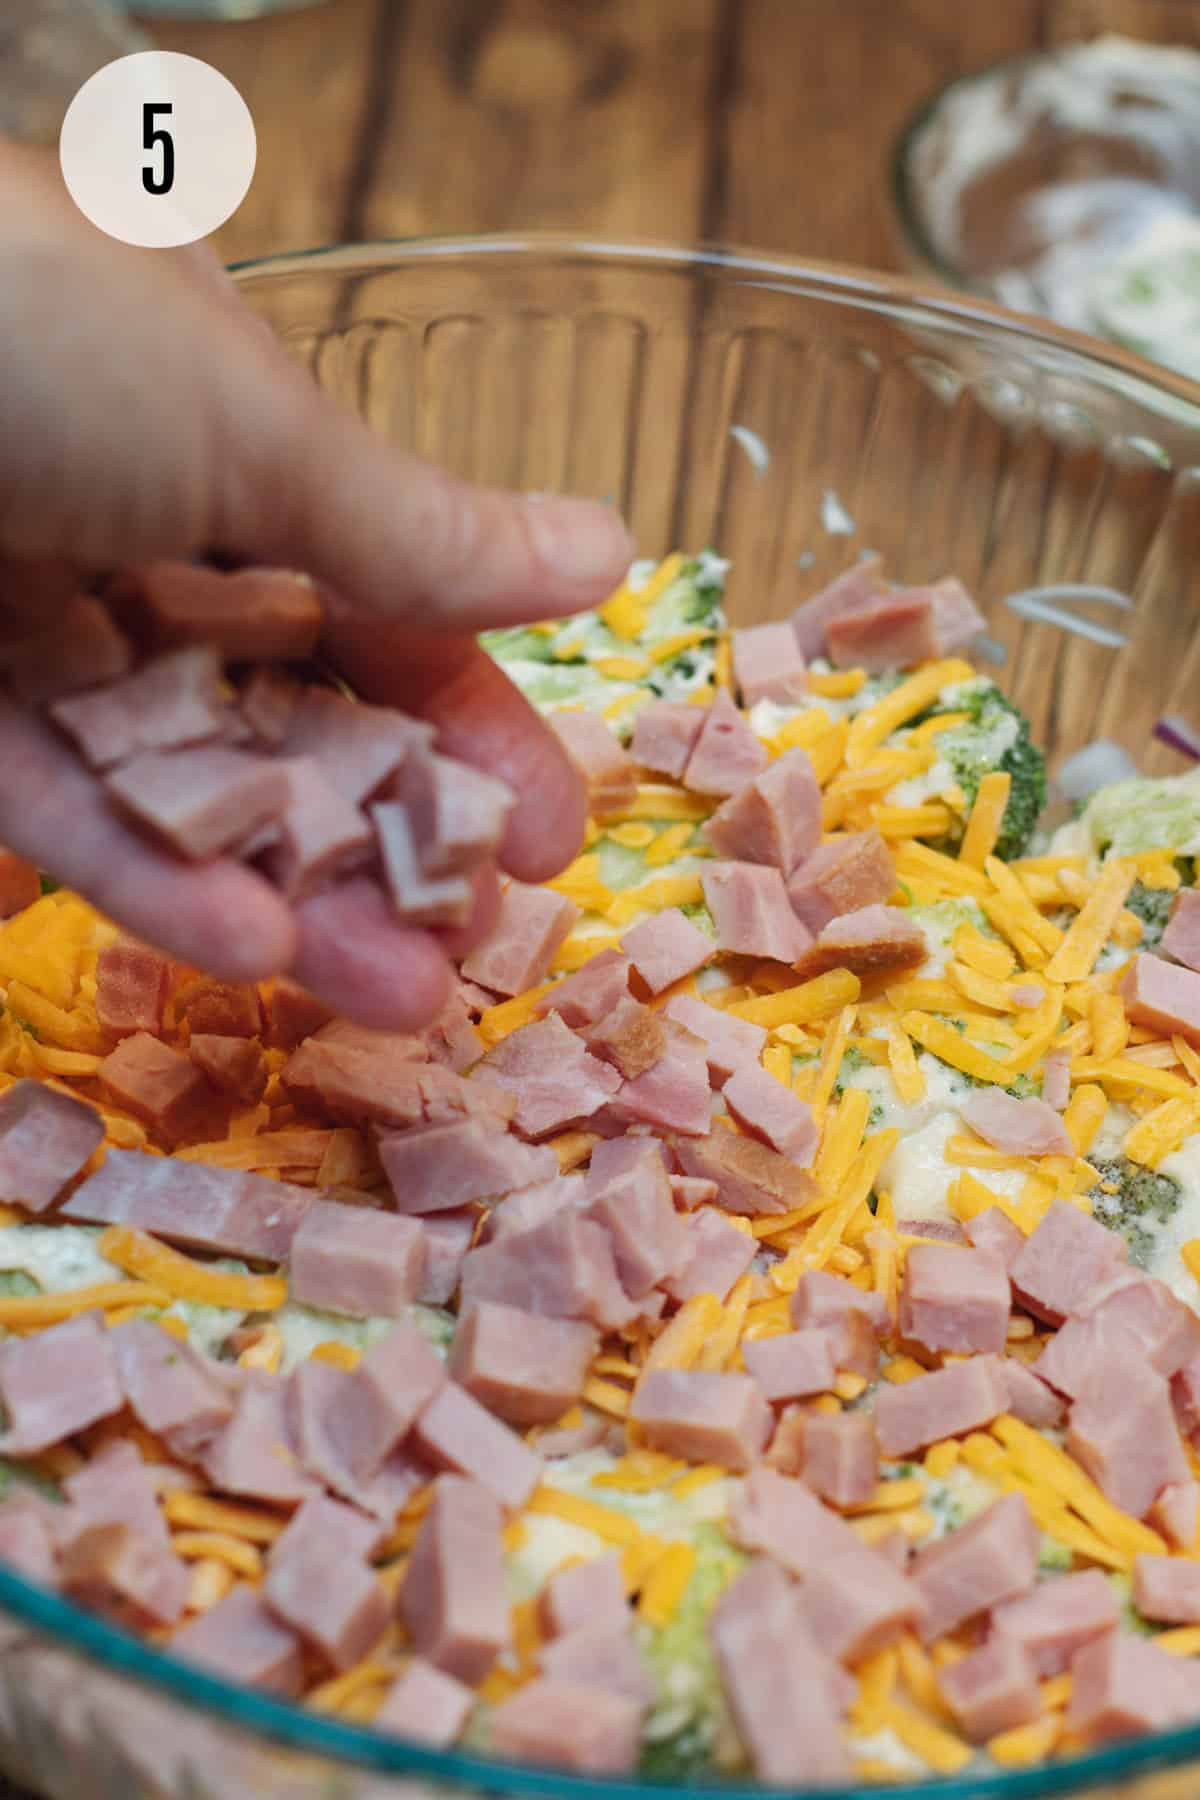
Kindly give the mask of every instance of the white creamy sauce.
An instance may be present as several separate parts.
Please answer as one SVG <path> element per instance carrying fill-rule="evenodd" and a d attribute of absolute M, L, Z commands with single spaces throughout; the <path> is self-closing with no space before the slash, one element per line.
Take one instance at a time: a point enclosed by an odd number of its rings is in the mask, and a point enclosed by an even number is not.
<path fill-rule="evenodd" d="M 924 1219 L 948 1222 L 956 1220 L 946 1197 L 962 1170 L 947 1164 L 944 1153 L 947 1140 L 965 1130 L 958 1112 L 940 1110 L 920 1129 L 903 1135 L 895 1150 L 882 1166 L 878 1184 L 890 1192 L 898 1222 Z M 1026 1177 L 1018 1171 L 987 1171 L 978 1176 L 997 1195 L 1014 1199 L 1020 1196 Z"/>
<path fill-rule="evenodd" d="M 0 1228 L 0 1271 L 21 1271 L 33 1279 L 44 1292 L 62 1292 L 125 1279 L 125 1273 L 100 1255 L 97 1246 L 102 1230 L 83 1226 L 22 1224 Z"/>

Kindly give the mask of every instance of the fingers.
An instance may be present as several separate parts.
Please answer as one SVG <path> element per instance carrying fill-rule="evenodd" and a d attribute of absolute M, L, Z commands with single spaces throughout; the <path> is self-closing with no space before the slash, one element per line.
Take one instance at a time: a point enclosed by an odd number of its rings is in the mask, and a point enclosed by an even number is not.
<path fill-rule="evenodd" d="M 424 1028 L 444 1009 L 451 990 L 451 971 L 445 954 L 433 933 L 400 926 L 381 890 L 372 881 L 362 878 L 330 889 L 303 903 L 297 910 L 300 931 L 299 950 L 291 973 L 309 990 L 358 1023 L 383 1031 L 416 1031 Z"/>
<path fill-rule="evenodd" d="M 6 773 L 0 797 L 0 840 L 88 897 L 106 915 L 165 950 L 230 982 L 260 979 L 289 968 L 296 948 L 297 930 L 288 905 L 258 875 L 230 861 L 190 866 L 157 851 L 121 821 L 98 783 L 42 722 L 6 703 L 0 705 L 0 765 Z"/>
<path fill-rule="evenodd" d="M 375 625 L 338 611 L 328 633 L 330 648 L 351 684 L 366 698 L 420 714 L 437 727 L 439 748 L 507 781 L 518 798 L 499 854 L 502 865 L 518 879 L 533 882 L 553 877 L 576 855 L 582 843 L 586 819 L 586 799 L 581 781 L 555 736 L 498 666 L 473 640 L 444 638 Z"/>

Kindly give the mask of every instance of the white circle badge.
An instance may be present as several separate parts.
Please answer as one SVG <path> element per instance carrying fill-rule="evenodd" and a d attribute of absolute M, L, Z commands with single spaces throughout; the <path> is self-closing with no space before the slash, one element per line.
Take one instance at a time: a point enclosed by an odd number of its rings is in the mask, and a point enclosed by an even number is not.
<path fill-rule="evenodd" d="M 104 66 L 81 87 L 68 108 L 60 133 L 60 161 L 66 186 L 80 211 L 103 232 L 126 243 L 151 249 L 181 246 L 203 239 L 224 223 L 239 206 L 253 178 L 257 151 L 255 127 L 242 95 L 224 75 L 201 59 L 178 53 L 152 50 L 128 55 Z"/>

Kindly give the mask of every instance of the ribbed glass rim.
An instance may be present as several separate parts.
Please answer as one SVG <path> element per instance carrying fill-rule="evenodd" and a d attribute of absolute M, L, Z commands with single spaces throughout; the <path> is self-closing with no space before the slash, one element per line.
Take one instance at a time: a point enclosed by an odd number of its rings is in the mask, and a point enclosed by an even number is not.
<path fill-rule="evenodd" d="M 992 330 L 1001 337 L 1067 352 L 1144 404 L 1167 401 L 1186 406 L 1200 452 L 1200 385 L 1069 330 L 1006 312 L 998 306 L 923 289 L 918 283 L 838 266 L 716 248 L 620 243 L 551 234 L 401 240 L 337 246 L 235 264 L 234 278 L 256 281 L 294 276 L 323 265 L 344 274 L 380 273 L 428 259 L 474 261 L 502 255 L 536 261 L 549 255 L 593 263 L 624 262 L 650 273 L 656 267 L 724 273 L 829 300 L 919 318 L 945 329 Z M 677 1783 L 603 1779 L 460 1752 L 435 1751 L 238 1686 L 169 1654 L 0 1565 L 0 1611 L 113 1676 L 287 1748 L 365 1770 L 506 1794 L 553 1797 L 557 1800 L 637 1800 L 681 1789 Z M 1200 1757 L 1199 1724 L 1026 1770 L 979 1772 L 900 1785 L 765 1789 L 757 1784 L 714 1782 L 688 1784 L 736 1800 L 762 1800 L 765 1792 L 789 1800 L 878 1800 L 881 1792 L 907 1800 L 1036 1800 L 1078 1794 L 1089 1787 L 1176 1768 Z"/>

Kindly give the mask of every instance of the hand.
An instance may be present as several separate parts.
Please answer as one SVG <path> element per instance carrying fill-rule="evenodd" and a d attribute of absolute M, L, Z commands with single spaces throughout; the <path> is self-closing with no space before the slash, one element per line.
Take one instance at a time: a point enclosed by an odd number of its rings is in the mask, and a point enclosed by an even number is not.
<path fill-rule="evenodd" d="M 585 821 L 581 787 L 548 729 L 474 641 L 476 629 L 567 613 L 596 603 L 620 581 L 633 551 L 623 525 L 607 507 L 477 490 L 384 445 L 316 388 L 249 311 L 207 250 L 165 253 L 124 248 L 101 235 L 74 209 L 51 159 L 0 144 L 0 390 L 5 396 L 0 451 L 0 619 L 45 614 L 96 570 L 219 549 L 249 562 L 305 569 L 338 596 L 327 646 L 364 697 L 429 717 L 447 750 L 509 780 L 519 797 L 501 853 L 502 866 L 527 881 L 551 876 L 577 851 Z M 487 929 L 495 903 L 495 876 L 480 883 L 473 925 L 453 937 L 399 926 L 372 883 L 350 883 L 292 908 L 255 872 L 229 860 L 190 868 L 159 852 L 120 821 L 93 780 L 46 725 L 0 699 L 0 840 L 33 859 L 139 935 L 227 980 L 252 980 L 288 970 L 342 1013 L 379 1028 L 413 1029 L 437 1014 L 450 990 L 447 951 L 459 953 Z"/>

